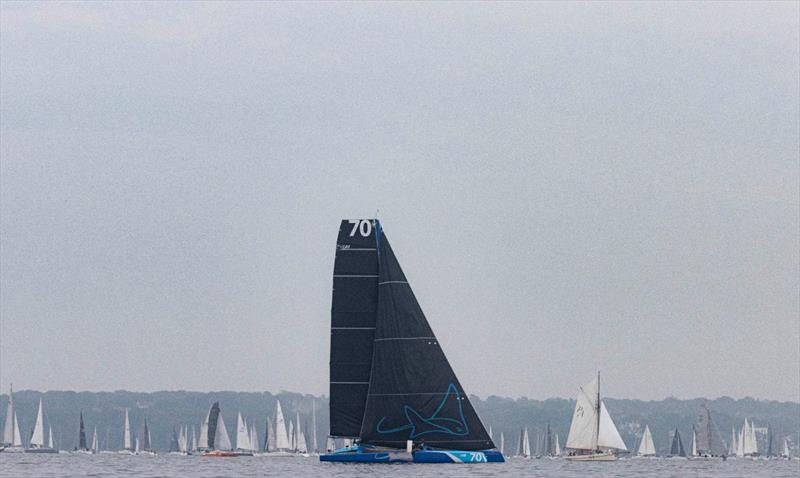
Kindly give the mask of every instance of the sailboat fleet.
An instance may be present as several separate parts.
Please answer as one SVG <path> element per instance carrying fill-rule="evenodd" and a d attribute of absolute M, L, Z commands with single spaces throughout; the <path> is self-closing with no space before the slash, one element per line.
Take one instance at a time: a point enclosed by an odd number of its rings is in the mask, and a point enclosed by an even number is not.
<path fill-rule="evenodd" d="M 504 462 L 509 447 L 516 458 L 562 458 L 572 461 L 614 461 L 628 450 L 601 396 L 600 375 L 579 389 L 566 442 L 562 448 L 559 436 L 547 426 L 532 436 L 528 426 L 521 427 L 515 449 L 507 446 L 503 430 L 496 443 L 491 425 L 487 431 L 469 401 L 415 297 L 378 219 L 342 220 L 339 231 L 334 267 L 331 318 L 330 390 L 330 433 L 320 461 L 370 463 L 408 462 L 413 463 L 477 463 Z M 188 425 L 173 427 L 169 449 L 170 454 L 212 457 L 307 457 L 318 453 L 316 409 L 312 402 L 310 422 L 301 420 L 299 409 L 287 417 L 280 402 L 276 400 L 274 416 L 267 416 L 263 442 L 259 440 L 256 423 L 238 412 L 232 442 L 218 402 L 214 402 L 197 429 Z M 706 404 L 701 405 L 688 450 L 677 427 L 670 431 L 669 450 L 664 456 L 677 459 L 744 458 L 773 457 L 790 458 L 790 442 L 787 436 L 777 444 L 770 428 L 759 428 L 747 417 L 738 431 L 734 425 L 726 444 Z M 46 426 L 43 399 L 39 399 L 35 424 L 25 445 L 15 409 L 12 387 L 9 394 L 0 452 L 59 453 L 51 425 Z M 146 417 L 141 435 L 133 433 L 128 409 L 124 409 L 122 449 L 117 453 L 131 455 L 156 455 Z M 79 415 L 79 438 L 74 453 L 95 454 L 102 452 L 95 425 L 89 446 L 82 411 Z M 634 457 L 657 457 L 657 451 L 649 425 L 643 426 Z M 758 432 L 767 437 L 766 452 L 759 452 Z"/>

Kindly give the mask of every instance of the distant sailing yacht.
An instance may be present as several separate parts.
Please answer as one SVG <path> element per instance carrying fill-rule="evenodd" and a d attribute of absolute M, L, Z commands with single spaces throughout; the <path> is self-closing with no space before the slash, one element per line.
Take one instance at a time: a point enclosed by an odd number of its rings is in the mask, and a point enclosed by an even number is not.
<path fill-rule="evenodd" d="M 36 422 L 34 428 L 29 444 L 29 447 L 24 451 L 27 453 L 57 453 L 58 451 L 52 447 L 52 429 L 50 434 L 51 441 L 48 447 L 45 443 L 44 421 L 42 399 L 40 398 Z"/>
<path fill-rule="evenodd" d="M 693 439 L 694 444 L 693 455 L 702 458 L 718 457 L 725 456 L 726 450 L 720 433 L 714 421 L 705 402 L 701 407 L 699 412 L 695 438 Z"/>
<path fill-rule="evenodd" d="M 755 457 L 759 455 L 757 441 L 754 428 L 751 421 L 750 423 L 746 417 L 739 434 L 736 455 L 738 457 Z"/>
<path fill-rule="evenodd" d="M 75 449 L 75 453 L 88 454 L 92 452 L 87 445 L 87 441 L 85 427 L 82 412 L 80 412 L 79 435 L 79 446 Z"/>
<path fill-rule="evenodd" d="M 598 371 L 597 378 L 579 390 L 575 409 L 566 444 L 566 448 L 573 450 L 565 459 L 576 461 L 613 461 L 617 459 L 613 450 L 628 451 L 600 396 L 600 375 Z"/>
<path fill-rule="evenodd" d="M 671 444 L 669 456 L 677 458 L 686 458 L 687 456 L 686 452 L 683 445 L 680 434 L 677 427 L 674 432 Z"/>
<path fill-rule="evenodd" d="M 94 430 L 92 442 L 91 451 L 94 455 L 100 453 L 100 447 L 97 432 L 97 428 L 95 425 Z"/>
<path fill-rule="evenodd" d="M 271 420 L 268 417 L 268 436 L 266 440 L 266 452 L 263 456 L 274 457 L 289 457 L 293 456 L 292 449 L 293 448 L 287 431 L 284 414 L 279 400 L 276 403 L 275 423 L 273 428 Z"/>
<path fill-rule="evenodd" d="M 331 323 L 330 387 L 330 436 L 359 440 L 356 445 L 320 456 L 320 461 L 375 463 L 403 462 L 426 463 L 479 463 L 504 461 L 470 403 L 421 309 L 378 220 L 342 220 L 339 229 L 333 275 Z"/>
<path fill-rule="evenodd" d="M 123 449 L 118 452 L 124 454 L 134 454 L 135 450 L 132 445 L 131 436 L 131 430 L 128 410 L 126 407 L 125 412 L 124 421 L 123 444 Z"/>
<path fill-rule="evenodd" d="M 648 425 L 646 425 L 637 453 L 637 457 L 654 457 L 656 453 L 651 433 Z"/>
<path fill-rule="evenodd" d="M 9 453 L 16 452 L 24 452 L 23 444 L 19 428 L 19 424 L 13 402 L 13 386 L 12 386 L 9 393 L 9 401 L 7 407 L 7 411 L 4 426 L 3 441 L 1 451 Z"/>
<path fill-rule="evenodd" d="M 242 455 L 232 450 L 232 445 L 222 416 L 220 412 L 219 403 L 215 402 L 210 409 L 207 421 L 208 425 L 207 438 L 207 451 L 203 452 L 201 456 L 214 457 L 236 457 Z"/>
<path fill-rule="evenodd" d="M 246 420 L 245 421 L 239 411 L 237 418 L 236 450 L 237 453 L 241 456 L 253 456 L 252 449 L 250 432 Z"/>
<path fill-rule="evenodd" d="M 138 449 L 138 445 L 139 441 L 137 437 L 137 446 L 136 455 L 148 455 L 153 456 L 157 454 L 152 448 L 152 443 L 151 436 L 146 417 L 144 419 L 144 427 L 142 437 L 143 443 L 141 449 Z"/>

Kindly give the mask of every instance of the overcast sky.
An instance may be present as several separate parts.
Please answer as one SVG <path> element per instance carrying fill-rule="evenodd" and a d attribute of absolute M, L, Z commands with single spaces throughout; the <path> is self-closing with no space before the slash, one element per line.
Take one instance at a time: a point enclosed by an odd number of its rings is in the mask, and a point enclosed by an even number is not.
<path fill-rule="evenodd" d="M 800 67 L 798 3 L 477 4 L 45 3 L 2 3 L 0 21 L 0 388 L 115 390 L 289 390 L 327 395 L 332 268 L 339 220 L 378 215 L 425 312 L 465 389 L 478 396 L 571 397 L 600 367 L 607 396 L 650 399 L 726 395 L 800 401 Z"/>

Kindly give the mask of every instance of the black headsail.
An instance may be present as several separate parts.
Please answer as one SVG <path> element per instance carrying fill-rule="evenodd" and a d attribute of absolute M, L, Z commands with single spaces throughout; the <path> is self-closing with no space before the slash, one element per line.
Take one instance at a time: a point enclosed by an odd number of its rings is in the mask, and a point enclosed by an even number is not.
<path fill-rule="evenodd" d="M 330 390 L 330 435 L 341 437 L 358 437 L 360 433 L 369 383 L 372 360 L 378 289 L 378 270 L 375 220 L 362 219 L 358 220 L 342 220 L 337 241 L 334 269 L 331 318 Z"/>
<path fill-rule="evenodd" d="M 363 422 L 360 435 L 362 443 L 399 448 L 404 448 L 407 440 L 441 449 L 478 450 L 494 448 L 492 441 L 465 394 L 424 315 L 380 225 L 376 223 L 379 262 L 378 307 L 370 382 Z"/>
<path fill-rule="evenodd" d="M 215 442 L 216 432 L 220 410 L 219 406 L 219 402 L 214 402 L 211 407 L 209 411 L 208 418 L 208 427 L 207 440 L 208 448 L 214 450 L 216 444 Z"/>

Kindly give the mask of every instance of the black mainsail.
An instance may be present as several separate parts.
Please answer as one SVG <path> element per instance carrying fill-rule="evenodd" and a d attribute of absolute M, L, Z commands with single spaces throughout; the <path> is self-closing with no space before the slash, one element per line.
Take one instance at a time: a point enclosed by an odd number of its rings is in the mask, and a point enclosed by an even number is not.
<path fill-rule="evenodd" d="M 450 365 L 417 300 L 377 219 L 373 222 L 378 258 L 377 309 L 368 393 L 360 433 L 361 443 L 398 448 L 404 448 L 408 440 L 437 449 L 482 450 L 494 448 L 494 444 L 473 408 Z"/>
<path fill-rule="evenodd" d="M 87 443 L 85 429 L 83 417 L 82 412 L 80 412 L 79 438 L 79 450 L 88 450 Z"/>
<path fill-rule="evenodd" d="M 208 443 L 208 449 L 215 450 L 215 441 L 216 433 L 220 411 L 219 402 L 214 402 L 209 412 L 208 419 L 208 433 L 207 437 Z M 174 429 L 173 432 L 174 435 Z"/>
<path fill-rule="evenodd" d="M 377 235 L 375 220 L 343 220 L 340 225 L 337 243 L 333 277 L 331 320 L 330 391 L 330 435 L 338 437 L 358 437 L 361 430 L 371 371 L 378 291 Z"/>

